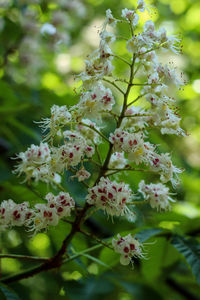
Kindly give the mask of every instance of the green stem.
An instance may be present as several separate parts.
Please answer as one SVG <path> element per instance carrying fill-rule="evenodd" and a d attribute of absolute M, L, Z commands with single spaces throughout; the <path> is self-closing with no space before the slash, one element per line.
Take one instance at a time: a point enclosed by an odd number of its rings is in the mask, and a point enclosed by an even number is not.
<path fill-rule="evenodd" d="M 124 58 L 117 55 L 112 54 L 111 56 L 112 56 L 122 61 L 131 67 L 131 64 L 125 59 Z"/>
<path fill-rule="evenodd" d="M 63 263 L 66 263 L 71 261 L 85 254 L 86 253 L 91 252 L 103 246 L 102 244 L 97 244 L 99 245 L 96 245 L 92 247 L 80 252 L 73 255 L 68 258 L 67 257 L 64 261 L 63 259 Z"/>
<path fill-rule="evenodd" d="M 128 118 L 141 117 L 148 117 L 153 115 L 150 114 L 137 114 L 133 115 L 125 115 L 124 118 Z"/>
<path fill-rule="evenodd" d="M 15 259 L 28 260 L 41 262 L 46 261 L 49 259 L 47 258 L 35 256 L 20 255 L 16 254 L 0 254 L 0 259 L 5 258 Z"/>
<path fill-rule="evenodd" d="M 88 125 L 82 122 L 78 123 L 83 126 L 87 127 L 95 132 L 100 135 L 103 139 L 109 143 L 110 143 L 109 139 L 105 136 L 99 131 L 94 127 L 90 125 Z"/>
<path fill-rule="evenodd" d="M 86 236 L 91 238 L 97 241 L 97 242 L 110 249 L 114 249 L 111 247 L 106 243 L 100 239 L 95 235 L 94 234 L 81 229 L 80 228 L 80 232 Z"/>
<path fill-rule="evenodd" d="M 124 93 L 122 89 L 120 88 L 119 87 L 119 86 L 115 84 L 115 83 L 104 78 L 103 77 L 103 81 L 104 81 L 112 85 L 117 89 L 119 90 L 117 91 L 120 91 L 124 96 Z"/>
<path fill-rule="evenodd" d="M 138 96 L 138 97 L 129 103 L 128 103 L 127 107 L 131 106 L 131 105 L 137 101 L 145 95 L 145 93 Z"/>

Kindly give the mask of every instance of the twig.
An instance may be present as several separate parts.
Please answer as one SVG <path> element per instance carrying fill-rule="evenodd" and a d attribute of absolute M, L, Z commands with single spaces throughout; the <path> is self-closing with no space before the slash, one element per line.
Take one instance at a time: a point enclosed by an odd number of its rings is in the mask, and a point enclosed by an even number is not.
<path fill-rule="evenodd" d="M 54 181 L 53 180 L 53 184 L 55 184 L 59 190 L 64 191 L 62 192 L 66 192 L 67 191 L 63 188 L 65 187 L 62 187 L 62 185 Z"/>
<path fill-rule="evenodd" d="M 128 118 L 141 117 L 148 117 L 153 115 L 150 114 L 136 114 L 132 115 L 125 115 L 124 118 Z"/>
<path fill-rule="evenodd" d="M 95 161 L 91 159 L 90 161 L 96 165 L 97 166 L 101 168 L 102 166 L 102 165 Z"/>
<path fill-rule="evenodd" d="M 131 106 L 131 105 L 137 101 L 145 95 L 146 94 L 142 94 L 140 95 L 135 99 L 129 103 L 128 103 L 127 107 Z"/>
<path fill-rule="evenodd" d="M 131 67 L 131 64 L 125 59 L 124 58 L 114 54 L 112 54 L 110 55 L 122 61 Z"/>
<path fill-rule="evenodd" d="M 28 260 L 34 261 L 43 262 L 48 260 L 48 258 L 33 256 L 22 255 L 14 254 L 0 254 L 0 259 L 5 258 L 15 259 Z"/>
<path fill-rule="evenodd" d="M 103 81 L 104 81 L 112 85 L 117 89 L 124 95 L 124 93 L 122 89 L 120 88 L 119 87 L 119 86 L 115 84 L 115 83 L 104 78 L 103 77 Z"/>
<path fill-rule="evenodd" d="M 163 84 L 161 83 L 133 83 L 130 85 L 135 86 L 158 86 Z"/>
<path fill-rule="evenodd" d="M 68 258 L 67 257 L 64 261 L 63 259 L 63 263 L 66 263 L 71 261 L 85 254 L 86 253 L 93 251 L 103 246 L 101 245 L 103 244 L 100 244 L 96 245 L 92 247 L 80 252 L 73 255 Z"/>
<path fill-rule="evenodd" d="M 93 239 L 94 239 L 99 243 L 108 248 L 113 250 L 113 248 L 111 247 L 106 243 L 99 238 L 95 235 L 94 234 L 81 229 L 80 228 L 80 232 L 85 235 L 85 236 L 90 237 Z"/>
<path fill-rule="evenodd" d="M 106 141 L 109 143 L 110 143 L 109 139 L 105 136 L 99 131 L 94 127 L 90 125 L 88 125 L 82 122 L 78 123 L 83 126 L 87 127 L 92 130 L 96 132 L 98 134 Z"/>

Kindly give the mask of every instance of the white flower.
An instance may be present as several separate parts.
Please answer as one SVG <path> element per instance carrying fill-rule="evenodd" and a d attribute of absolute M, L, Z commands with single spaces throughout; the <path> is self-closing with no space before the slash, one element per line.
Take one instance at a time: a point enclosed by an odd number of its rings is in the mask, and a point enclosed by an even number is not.
<path fill-rule="evenodd" d="M 16 157 L 21 160 L 17 166 L 14 172 L 19 174 L 20 175 L 24 173 L 26 176 L 25 181 L 29 180 L 33 177 L 36 181 L 40 180 L 44 181 L 48 181 L 49 179 L 49 173 L 48 164 L 51 159 L 51 155 L 49 147 L 47 143 L 42 143 L 41 141 L 40 146 L 33 145 L 33 144 L 24 152 L 19 153 Z M 52 178 L 52 173 L 51 176 Z"/>
<path fill-rule="evenodd" d="M 83 168 L 81 168 L 81 169 L 77 171 L 76 175 L 70 177 L 73 178 L 78 178 L 79 183 L 80 182 L 85 180 L 89 178 L 91 175 L 88 171 Z"/>
<path fill-rule="evenodd" d="M 71 120 L 71 113 L 70 113 L 65 105 L 63 106 L 53 105 L 51 108 L 51 116 L 50 120 L 49 118 L 44 119 L 40 122 L 37 123 L 41 124 L 40 127 L 42 127 L 43 131 L 44 132 L 48 130 L 49 130 L 49 132 L 45 138 L 47 140 L 51 137 L 55 137 L 55 136 L 60 134 L 60 129 L 65 126 L 69 124 Z"/>
<path fill-rule="evenodd" d="M 175 200 L 174 200 L 170 197 L 169 188 L 162 184 L 161 183 L 155 184 L 152 183 L 148 185 L 142 180 L 139 184 L 139 192 L 141 192 L 146 200 L 149 201 L 150 204 L 152 208 L 156 208 L 158 210 L 169 210 L 170 208 L 170 202 L 175 202 Z"/>
<path fill-rule="evenodd" d="M 186 135 L 183 129 L 181 129 L 180 124 L 181 119 L 176 112 L 171 109 L 165 102 L 168 98 L 161 98 L 159 103 L 157 100 L 154 103 L 157 101 L 157 105 L 152 109 L 152 117 L 151 117 L 154 124 L 154 126 L 162 128 L 161 129 L 161 133 L 164 134 L 172 134 L 181 135 L 185 136 Z"/>
<path fill-rule="evenodd" d="M 135 133 L 130 133 L 127 131 L 119 129 L 116 129 L 114 133 L 110 135 L 110 139 L 109 137 L 110 142 L 114 144 L 114 149 L 119 152 L 125 151 L 124 152 L 128 153 L 128 159 L 136 164 L 138 164 L 143 163 L 148 164 L 150 159 L 153 157 L 154 153 L 155 146 L 151 145 L 149 142 L 145 142 L 143 134 L 141 132 Z"/>
<path fill-rule="evenodd" d="M 13 201 L 14 200 L 8 199 L 10 200 L 6 200 L 2 201 L 0 208 L 0 226 L 3 228 L 15 226 L 21 226 L 26 225 L 26 223 L 31 216 L 32 215 L 32 211 L 33 210 L 29 209 L 29 205 L 28 202 L 26 202 L 18 204 Z"/>
<path fill-rule="evenodd" d="M 139 17 L 134 11 L 130 10 L 129 10 L 126 8 L 122 10 L 122 17 L 126 19 L 131 22 L 133 26 L 136 26 L 137 25 L 139 20 Z"/>
<path fill-rule="evenodd" d="M 46 204 L 36 204 L 31 216 L 28 220 L 27 222 L 27 226 L 29 230 L 34 232 L 34 234 L 42 230 L 47 230 L 49 226 L 56 226 L 61 218 L 70 216 L 71 212 L 74 208 L 75 207 L 75 203 L 73 199 L 69 194 L 70 193 L 61 192 L 56 196 L 51 193 L 47 194 L 45 197 L 48 203 Z"/>
<path fill-rule="evenodd" d="M 145 2 L 142 0 L 138 0 L 137 3 L 137 10 L 138 8 L 140 12 L 144 12 L 145 10 Z"/>
<path fill-rule="evenodd" d="M 64 145 L 63 145 L 59 147 L 52 147 L 52 152 L 50 164 L 50 169 L 54 172 L 63 173 L 64 169 L 68 169 L 69 167 L 73 167 L 77 165 L 83 160 L 85 156 L 89 158 L 93 156 L 94 154 L 94 149 L 92 146 L 88 145 L 86 140 L 85 139 L 78 131 L 73 131 L 67 130 L 63 132 L 64 139 L 65 137 Z"/>
<path fill-rule="evenodd" d="M 110 9 L 109 9 L 107 10 L 106 11 L 106 24 L 112 25 L 116 25 L 117 21 L 118 20 L 114 18 Z"/>
<path fill-rule="evenodd" d="M 56 208 L 56 211 L 59 217 L 60 218 L 70 216 L 71 214 L 72 208 L 73 210 L 75 206 L 75 202 L 73 199 L 69 194 L 70 193 L 61 192 L 56 196 L 55 196 L 51 193 L 47 194 L 45 198 L 48 202 L 48 207 L 51 208 Z"/>
<path fill-rule="evenodd" d="M 29 226 L 31 231 L 34 231 L 34 235 L 35 234 L 43 229 L 47 229 L 49 225 L 50 226 L 55 226 L 57 225 L 59 221 L 59 217 L 58 215 L 55 207 L 51 208 L 50 208 L 45 204 L 36 204 L 35 207 L 34 215 L 33 216 L 30 220 L 30 224 Z"/>
<path fill-rule="evenodd" d="M 56 27 L 49 23 L 45 23 L 45 25 L 44 23 L 40 30 L 41 34 L 54 35 L 56 32 Z"/>
<path fill-rule="evenodd" d="M 110 111 L 115 102 L 112 92 L 109 88 L 105 88 L 102 83 L 99 82 L 96 86 L 94 86 L 92 90 L 84 93 L 82 95 L 79 103 L 77 107 L 77 108 L 82 116 L 97 118 L 97 117 L 101 111 Z"/>
<path fill-rule="evenodd" d="M 135 257 L 136 258 L 144 258 L 144 255 L 142 251 L 142 244 L 130 234 L 126 235 L 128 236 L 121 237 L 119 233 L 117 236 L 117 239 L 113 239 L 112 242 L 115 252 L 119 253 L 121 255 L 120 258 L 120 263 L 123 265 L 127 265 L 131 262 L 134 262 L 131 260 Z"/>
<path fill-rule="evenodd" d="M 100 34 L 100 48 L 101 46 L 101 45 L 106 44 L 113 43 L 115 40 L 116 39 L 113 33 L 109 32 L 105 30 L 103 30 Z"/>
<path fill-rule="evenodd" d="M 89 189 L 88 190 L 88 194 L 86 198 L 88 203 L 95 206 L 100 209 L 103 209 L 107 214 L 112 216 L 116 215 L 117 216 L 132 215 L 135 214 L 131 212 L 127 206 L 127 204 L 131 202 L 132 196 L 132 192 L 127 184 L 123 183 L 124 182 L 118 183 L 114 181 L 113 182 L 106 178 L 102 177 L 97 185 Z"/>
<path fill-rule="evenodd" d="M 112 154 L 110 160 L 109 164 L 109 168 L 119 168 L 123 169 L 128 164 L 128 160 L 124 157 L 124 153 L 122 152 L 123 153 L 117 152 L 116 152 Z"/>
<path fill-rule="evenodd" d="M 149 161 L 150 166 L 149 166 L 151 170 L 158 172 L 160 174 L 160 178 L 163 183 L 165 183 L 169 181 L 171 181 L 172 185 L 175 187 L 178 181 L 178 174 L 182 172 L 182 170 L 177 168 L 178 167 L 174 166 L 171 160 L 169 153 L 162 153 L 161 155 L 157 154 L 154 155 L 153 159 Z"/>

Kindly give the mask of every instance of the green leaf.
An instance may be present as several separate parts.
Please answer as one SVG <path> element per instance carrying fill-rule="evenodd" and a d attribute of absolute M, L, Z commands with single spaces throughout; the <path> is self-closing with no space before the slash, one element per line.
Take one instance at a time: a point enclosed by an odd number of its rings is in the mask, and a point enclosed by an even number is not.
<path fill-rule="evenodd" d="M 133 295 L 134 299 L 137 300 L 145 299 L 152 300 L 161 300 L 163 299 L 159 294 L 158 292 L 151 288 L 151 287 L 144 284 L 140 283 L 127 282 L 122 280 L 119 280 L 120 285 L 127 291 L 129 295 Z"/>
<path fill-rule="evenodd" d="M 162 269 L 163 263 L 165 259 L 165 251 L 168 243 L 164 237 L 160 238 L 158 238 L 151 241 L 153 242 L 148 245 L 145 245 L 146 254 L 147 258 L 145 261 L 145 259 L 141 261 L 142 265 L 142 269 L 141 270 L 143 275 L 149 283 L 150 282 L 155 282 L 156 279 L 158 279 L 162 272 Z"/>
<path fill-rule="evenodd" d="M 145 229 L 137 233 L 135 236 L 140 242 L 143 242 L 147 240 L 153 236 L 158 234 L 164 231 L 163 229 L 159 228 L 152 228 L 148 229 Z"/>
<path fill-rule="evenodd" d="M 112 250 L 108 248 L 104 248 L 100 253 L 99 260 L 104 263 L 107 267 L 100 266 L 99 271 L 102 272 L 106 271 L 107 269 L 112 267 L 118 264 L 119 263 L 120 255 L 115 252 Z"/>
<path fill-rule="evenodd" d="M 187 262 L 190 266 L 194 275 L 196 278 L 198 283 L 200 284 L 200 244 L 194 239 L 193 238 L 187 239 L 183 237 L 178 235 L 174 235 L 171 241 L 172 245 L 184 256 Z"/>
<path fill-rule="evenodd" d="M 109 268 L 109 265 L 106 264 L 100 260 L 88 254 L 84 254 L 82 255 L 97 263 L 107 268 Z"/>
<path fill-rule="evenodd" d="M 2 300 L 6 299 L 4 300 L 20 300 L 20 298 L 18 296 L 12 289 L 1 283 L 0 284 L 0 290 L 2 293 L 4 298 L 0 297 L 2 298 L 0 298 Z M 1 296 L 1 293 L 0 295 Z"/>
<path fill-rule="evenodd" d="M 101 276 L 96 278 L 92 277 L 88 277 L 88 278 L 84 280 L 75 281 L 69 281 L 65 284 L 64 289 L 69 300 L 79 300 L 80 298 L 83 300 L 99 300 L 104 299 L 104 296 L 106 296 L 113 291 L 114 287 L 112 283 L 106 278 Z"/>

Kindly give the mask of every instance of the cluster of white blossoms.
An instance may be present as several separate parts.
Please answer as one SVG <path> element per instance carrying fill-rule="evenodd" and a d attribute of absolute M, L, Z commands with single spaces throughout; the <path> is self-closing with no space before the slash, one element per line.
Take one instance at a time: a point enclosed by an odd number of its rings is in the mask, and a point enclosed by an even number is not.
<path fill-rule="evenodd" d="M 102 209 L 109 215 L 114 216 L 133 215 L 134 213 L 130 211 L 128 207 L 126 206 L 131 202 L 132 196 L 132 192 L 129 186 L 123 182 L 119 183 L 115 181 L 111 182 L 108 178 L 101 177 L 101 178 L 98 184 L 88 190 L 88 194 L 86 198 L 88 203 L 92 205 L 95 205 L 97 208 Z"/>
<path fill-rule="evenodd" d="M 26 225 L 32 214 L 32 212 L 29 208 L 29 203 L 25 202 L 20 204 L 16 204 L 13 200 L 9 199 L 10 200 L 5 200 L 1 202 L 0 211 L 0 227 L 1 229 L 6 228 L 12 226 L 21 226 Z"/>
<path fill-rule="evenodd" d="M 154 184 L 152 183 L 148 185 L 142 180 L 139 185 L 139 192 L 141 192 L 144 197 L 144 199 L 148 201 L 152 208 L 156 208 L 158 210 L 166 210 L 170 209 L 170 202 L 176 202 L 170 197 L 169 188 L 160 183 L 156 184 Z"/>
<path fill-rule="evenodd" d="M 156 52 L 157 49 L 171 50 L 176 53 L 178 40 L 175 36 L 167 36 L 164 29 L 156 30 L 152 21 L 148 21 L 144 24 L 143 32 L 135 35 L 135 29 L 139 21 L 139 13 L 147 9 L 143 0 L 139 0 L 135 10 L 123 9 L 122 14 L 123 20 L 119 20 L 113 17 L 111 10 L 107 10 L 105 22 L 100 33 L 100 47 L 87 57 L 85 71 L 79 74 L 83 84 L 80 90 L 80 103 L 70 107 L 54 105 L 51 109 L 51 117 L 41 121 L 40 125 L 45 133 L 44 140 L 39 146 L 33 145 L 26 151 L 21 153 L 16 157 L 20 160 L 15 171 L 20 175 L 25 175 L 25 180 L 32 180 L 55 184 L 59 187 L 66 170 L 73 173 L 72 179 L 84 184 L 88 189 L 84 208 L 83 213 L 92 207 L 101 210 L 109 216 L 124 217 L 130 220 L 135 220 L 134 206 L 139 201 L 133 201 L 136 194 L 127 183 L 118 181 L 117 174 L 123 171 L 142 171 L 153 173 L 155 178 L 161 182 L 147 184 L 142 180 L 139 185 L 138 191 L 151 206 L 159 211 L 168 210 L 173 199 L 169 190 L 165 183 L 171 184 L 174 188 L 178 181 L 178 174 L 182 171 L 173 164 L 169 153 L 160 153 L 159 146 L 148 141 L 150 128 L 154 128 L 163 134 L 184 135 L 184 131 L 179 127 L 180 118 L 173 107 L 175 100 L 168 96 L 169 84 L 182 85 L 181 81 L 176 74 L 174 69 L 159 62 Z M 60 193 L 57 197 L 50 193 L 46 197 L 48 204 L 37 204 L 33 210 L 28 208 L 28 204 L 19 204 L 17 209 L 11 200 L 3 201 L 1 209 L 1 223 L 9 226 L 26 224 L 36 232 L 51 225 L 57 225 L 59 219 L 70 214 L 75 205 L 74 201 L 67 193 Z M 129 264 L 133 257 L 143 258 L 141 243 L 130 235 L 124 237 L 118 236 L 117 240 L 113 240 L 114 250 L 121 255 L 120 260 L 122 264 Z M 107 31 L 107 24 L 116 27 L 122 22 L 130 27 L 131 37 L 127 42 L 127 51 L 133 54 L 131 62 L 114 54 L 111 49 L 111 45 L 117 38 L 114 27 L 112 33 Z M 129 80 L 114 77 L 112 59 L 119 59 L 131 68 Z M 110 84 L 122 94 L 124 102 L 122 108 L 117 110 L 117 103 L 114 99 L 113 92 L 103 83 Z M 136 99 L 130 99 L 129 94 L 134 85 L 141 86 L 140 94 L 136 95 Z M 116 128 L 110 127 L 106 131 L 103 123 L 105 115 L 107 119 L 112 118 Z M 107 156 L 101 150 L 105 144 L 109 144 Z M 139 106 L 134 104 L 141 99 L 146 100 Z M 121 80 L 123 87 L 116 83 Z M 123 88 L 127 84 L 127 89 Z M 99 172 L 97 177 L 97 168 Z"/>
<path fill-rule="evenodd" d="M 121 237 L 119 233 L 117 236 L 117 239 L 113 239 L 112 241 L 112 245 L 113 245 L 115 251 L 120 254 L 120 263 L 123 265 L 128 265 L 131 261 L 133 264 L 133 258 L 144 258 L 144 255 L 142 249 L 142 244 L 130 234 L 126 235 L 128 236 Z"/>
<path fill-rule="evenodd" d="M 84 116 L 92 118 L 96 118 L 96 116 L 101 116 L 100 112 L 105 111 L 111 111 L 112 107 L 115 102 L 111 91 L 109 88 L 105 88 L 102 83 L 99 83 L 95 86 L 94 86 L 92 90 L 84 93 L 82 95 L 79 103 L 77 107 L 78 113 Z"/>
<path fill-rule="evenodd" d="M 75 207 L 75 203 L 72 197 L 68 193 L 60 192 L 56 197 L 51 193 L 47 194 L 45 198 L 47 200 L 47 204 L 36 204 L 34 208 L 30 208 L 28 202 L 17 204 L 13 200 L 9 199 L 10 200 L 5 200 L 1 203 L 0 210 L 0 228 L 5 228 L 15 226 L 24 226 L 35 233 L 48 228 L 48 226 L 56 226 L 61 218 L 71 216 L 71 210 Z"/>

